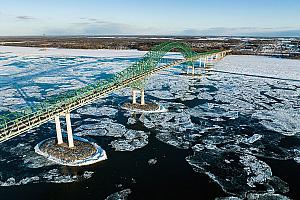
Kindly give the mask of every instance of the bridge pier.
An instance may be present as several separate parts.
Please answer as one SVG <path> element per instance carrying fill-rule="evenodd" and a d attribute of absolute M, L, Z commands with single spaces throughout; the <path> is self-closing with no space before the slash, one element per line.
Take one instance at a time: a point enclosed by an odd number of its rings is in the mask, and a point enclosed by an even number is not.
<path fill-rule="evenodd" d="M 56 129 L 57 139 L 58 145 L 59 145 L 63 144 L 63 140 L 61 128 L 60 122 L 59 115 L 55 115 L 55 119 Z"/>
<path fill-rule="evenodd" d="M 145 92 L 143 88 L 141 91 L 141 105 L 145 105 Z"/>
<path fill-rule="evenodd" d="M 69 148 L 74 148 L 74 142 L 72 130 L 71 123 L 70 113 L 69 112 L 65 114 L 66 120 L 67 130 L 68 140 L 68 144 Z M 63 144 L 63 139 L 61 127 L 60 123 L 60 119 L 59 115 L 55 115 L 54 117 L 56 126 L 57 144 L 59 145 Z"/>
<path fill-rule="evenodd" d="M 67 128 L 68 142 L 69 148 L 74 148 L 74 143 L 72 129 L 71 124 L 70 113 L 68 113 L 70 112 L 66 113 L 66 122 Z"/>
<path fill-rule="evenodd" d="M 188 66 L 187 68 L 187 72 L 186 72 L 188 76 L 189 72 L 190 68 L 191 68 L 191 72 L 193 76 L 195 73 L 195 69 L 194 65 L 192 66 Z"/>
<path fill-rule="evenodd" d="M 136 99 L 137 95 L 137 90 L 134 90 L 133 88 L 132 93 L 132 104 L 136 104 L 137 103 Z"/>
<path fill-rule="evenodd" d="M 137 104 L 137 93 L 140 92 L 140 96 L 141 100 L 140 104 L 143 105 L 145 105 L 145 93 L 144 89 L 139 90 L 133 89 L 132 90 L 132 104 Z"/>
<path fill-rule="evenodd" d="M 203 63 L 203 67 L 206 67 L 206 63 L 204 59 Z"/>

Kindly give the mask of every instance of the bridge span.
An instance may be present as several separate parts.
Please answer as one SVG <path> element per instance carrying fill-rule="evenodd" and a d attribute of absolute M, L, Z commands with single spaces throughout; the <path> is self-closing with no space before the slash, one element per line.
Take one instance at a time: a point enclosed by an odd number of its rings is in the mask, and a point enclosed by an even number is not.
<path fill-rule="evenodd" d="M 58 144 L 64 143 L 60 124 L 60 118 L 61 116 L 65 117 L 67 127 L 68 145 L 72 149 L 74 146 L 73 135 L 72 130 L 70 113 L 75 110 L 81 107 L 94 102 L 115 91 L 128 87 L 132 87 L 132 103 L 137 104 L 136 96 L 137 92 L 141 92 L 141 105 L 145 105 L 145 91 L 143 87 L 138 87 L 139 83 L 144 81 L 148 77 L 165 69 L 184 64 L 187 65 L 187 73 L 195 74 L 195 63 L 199 63 L 198 67 L 205 67 L 225 57 L 230 51 L 218 51 L 218 50 L 202 53 L 195 53 L 188 44 L 179 42 L 166 42 L 156 46 L 150 51 L 140 60 L 122 71 L 115 74 L 110 79 L 101 80 L 80 89 L 69 91 L 60 95 L 50 98 L 33 106 L 25 108 L 16 112 L 11 112 L 0 116 L 0 143 L 20 135 L 45 123 L 54 119 L 56 126 L 57 140 Z M 174 50 L 180 51 L 183 56 L 183 59 L 178 59 L 173 62 L 169 62 L 164 56 Z"/>

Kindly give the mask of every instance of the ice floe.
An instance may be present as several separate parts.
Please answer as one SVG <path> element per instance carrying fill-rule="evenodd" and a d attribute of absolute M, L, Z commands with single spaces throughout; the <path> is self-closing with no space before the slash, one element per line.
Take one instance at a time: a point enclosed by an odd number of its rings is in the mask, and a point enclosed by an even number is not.
<path fill-rule="evenodd" d="M 100 107 L 95 107 L 89 106 L 87 107 L 79 108 L 77 111 L 77 113 L 85 115 L 98 116 L 96 117 L 104 116 L 108 116 L 112 117 L 115 116 L 118 111 L 117 109 L 109 107 L 102 106 Z"/>
<path fill-rule="evenodd" d="M 271 169 L 264 161 L 258 160 L 255 156 L 247 155 L 239 156 L 234 152 L 221 150 L 215 146 L 211 147 L 210 145 L 206 146 L 195 145 L 193 148 L 195 154 L 186 158 L 187 162 L 192 166 L 195 171 L 207 174 L 208 176 L 222 187 L 224 191 L 228 192 L 228 193 L 237 195 L 237 197 L 241 198 L 245 198 L 249 191 L 261 191 L 255 186 L 259 185 L 263 185 L 267 188 L 272 188 L 272 192 L 287 192 L 289 189 L 281 189 L 286 187 L 286 185 L 283 181 L 278 178 L 273 178 Z M 272 187 L 278 185 L 278 188 Z"/>
<path fill-rule="evenodd" d="M 112 147 L 117 151 L 133 151 L 133 150 L 141 148 L 147 145 L 148 143 L 148 134 L 142 131 L 130 130 L 129 130 L 124 134 L 125 138 L 126 139 L 121 139 L 115 140 L 111 142 Z"/>
<path fill-rule="evenodd" d="M 276 109 L 278 110 L 274 110 L 268 111 L 270 110 L 259 111 L 253 114 L 252 116 L 261 120 L 260 123 L 270 130 L 281 133 L 285 135 L 290 136 L 300 133 L 300 112 L 296 110 L 292 109 L 286 110 L 280 109 Z"/>
<path fill-rule="evenodd" d="M 105 200 L 127 200 L 129 195 L 133 192 L 129 189 L 124 189 L 124 190 L 114 193 L 108 196 Z"/>

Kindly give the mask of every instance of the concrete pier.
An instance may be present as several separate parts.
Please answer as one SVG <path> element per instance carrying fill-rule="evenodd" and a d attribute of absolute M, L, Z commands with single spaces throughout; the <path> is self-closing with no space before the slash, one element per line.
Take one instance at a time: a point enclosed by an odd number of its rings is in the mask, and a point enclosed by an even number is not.
<path fill-rule="evenodd" d="M 186 74 L 188 75 L 191 68 L 191 72 L 193 76 L 195 73 L 195 67 L 193 66 L 188 66 L 187 69 Z"/>
<path fill-rule="evenodd" d="M 68 142 L 69 148 L 74 148 L 74 143 L 72 129 L 71 124 L 70 113 L 66 113 L 66 120 L 67 128 Z"/>
<path fill-rule="evenodd" d="M 143 88 L 141 91 L 141 105 L 145 105 L 145 92 Z"/>
<path fill-rule="evenodd" d="M 60 122 L 59 115 L 55 115 L 55 119 L 56 129 L 57 139 L 58 145 L 59 145 L 63 144 L 63 140 L 61 128 Z"/>
<path fill-rule="evenodd" d="M 132 93 L 132 104 L 136 104 L 138 102 L 136 101 L 137 95 L 137 90 L 134 90 L 133 88 Z"/>

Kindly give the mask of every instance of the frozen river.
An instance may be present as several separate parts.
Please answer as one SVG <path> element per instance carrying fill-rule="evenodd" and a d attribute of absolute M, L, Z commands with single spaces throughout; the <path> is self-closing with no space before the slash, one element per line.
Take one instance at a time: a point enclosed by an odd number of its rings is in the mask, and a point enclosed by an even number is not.
<path fill-rule="evenodd" d="M 124 195 L 131 199 L 225 199 L 230 196 L 234 199 L 296 199 L 300 196 L 298 180 L 300 180 L 300 61 L 274 58 L 250 56 L 228 56 L 213 67 L 215 71 L 205 75 L 192 77 L 183 75 L 181 66 L 164 71 L 148 79 L 146 88 L 146 101 L 158 102 L 168 110 L 167 112 L 138 114 L 119 109 L 120 104 L 130 100 L 130 89 L 125 89 L 114 93 L 93 104 L 81 108 L 72 113 L 72 122 L 75 135 L 88 139 L 102 146 L 107 152 L 109 160 L 92 166 L 76 168 L 59 166 L 34 153 L 34 146 L 44 139 L 55 136 L 55 125 L 51 122 L 10 141 L 0 144 L 0 199 L 65 199 L 69 197 L 76 199 L 117 199 Z M 131 65 L 143 56 L 145 52 L 133 51 L 40 49 L 36 48 L 0 47 L 0 113 L 12 111 L 24 106 L 31 105 L 67 90 L 77 89 L 97 80 L 105 78 Z"/>

